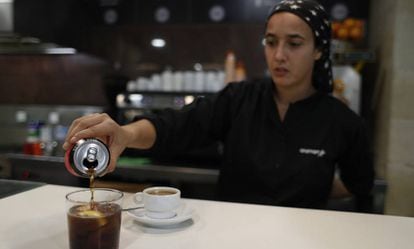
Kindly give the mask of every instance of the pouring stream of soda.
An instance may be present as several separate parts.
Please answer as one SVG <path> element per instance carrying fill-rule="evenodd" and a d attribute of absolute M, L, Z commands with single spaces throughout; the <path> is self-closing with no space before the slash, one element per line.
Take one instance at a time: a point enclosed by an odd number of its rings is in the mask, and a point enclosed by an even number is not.
<path fill-rule="evenodd" d="M 90 168 L 89 167 L 88 172 L 90 183 L 90 189 L 91 195 L 90 204 L 90 208 L 91 210 L 94 209 L 95 205 L 94 200 L 94 184 L 95 174 L 95 170 L 94 168 Z"/>

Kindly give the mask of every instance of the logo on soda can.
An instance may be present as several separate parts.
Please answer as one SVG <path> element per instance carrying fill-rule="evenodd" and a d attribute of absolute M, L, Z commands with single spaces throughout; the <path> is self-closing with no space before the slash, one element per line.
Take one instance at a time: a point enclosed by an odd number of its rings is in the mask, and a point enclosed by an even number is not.
<path fill-rule="evenodd" d="M 98 139 L 94 138 L 80 139 L 71 149 L 66 151 L 65 156 L 65 165 L 68 171 L 72 174 L 77 176 L 86 177 L 90 177 L 91 170 L 93 170 L 95 176 L 100 176 L 104 175 L 109 165 L 110 159 L 110 153 L 108 148 L 103 142 Z"/>

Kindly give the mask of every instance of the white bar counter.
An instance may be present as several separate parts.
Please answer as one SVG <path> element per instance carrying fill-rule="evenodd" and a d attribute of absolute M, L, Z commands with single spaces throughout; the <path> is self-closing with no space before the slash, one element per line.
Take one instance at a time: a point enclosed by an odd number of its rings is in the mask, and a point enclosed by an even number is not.
<path fill-rule="evenodd" d="M 405 249 L 414 248 L 414 218 L 393 216 L 360 214 L 354 213 L 277 207 L 188 199 L 184 199 L 185 205 L 194 209 L 194 218 L 173 227 L 163 228 L 155 228 L 146 226 L 136 221 L 124 212 L 121 230 L 120 249 L 152 249 L 156 248 L 205 249 L 235 248 L 262 249 L 276 248 L 291 249 L 340 249 L 344 248 L 363 249 L 388 249 L 392 248 Z M 67 230 L 67 224 L 65 210 L 65 194 L 78 188 L 50 185 L 46 185 L 41 187 L 0 199 L 0 249 L 20 249 L 35 248 L 50 249 L 69 248 Z M 127 200 L 132 195 L 126 195 Z"/>

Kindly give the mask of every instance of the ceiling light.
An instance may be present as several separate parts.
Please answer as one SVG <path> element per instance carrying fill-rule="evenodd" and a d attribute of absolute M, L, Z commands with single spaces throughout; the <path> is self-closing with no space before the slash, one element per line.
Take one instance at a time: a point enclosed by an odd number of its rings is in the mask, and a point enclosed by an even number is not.
<path fill-rule="evenodd" d="M 165 47 L 166 43 L 167 42 L 163 39 L 159 38 L 154 38 L 151 42 L 151 44 L 152 46 L 157 48 L 161 48 Z"/>

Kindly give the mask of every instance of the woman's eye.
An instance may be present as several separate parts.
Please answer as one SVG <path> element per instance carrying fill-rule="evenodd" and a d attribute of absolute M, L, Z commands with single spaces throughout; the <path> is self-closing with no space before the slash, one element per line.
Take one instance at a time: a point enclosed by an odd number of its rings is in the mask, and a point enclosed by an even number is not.
<path fill-rule="evenodd" d="M 297 47 L 301 46 L 301 43 L 299 42 L 291 42 L 288 44 L 292 47 Z"/>
<path fill-rule="evenodd" d="M 269 37 L 265 37 L 267 38 L 264 38 L 262 43 L 263 43 L 264 46 L 268 46 L 272 47 L 275 46 L 275 42 L 274 38 Z"/>

